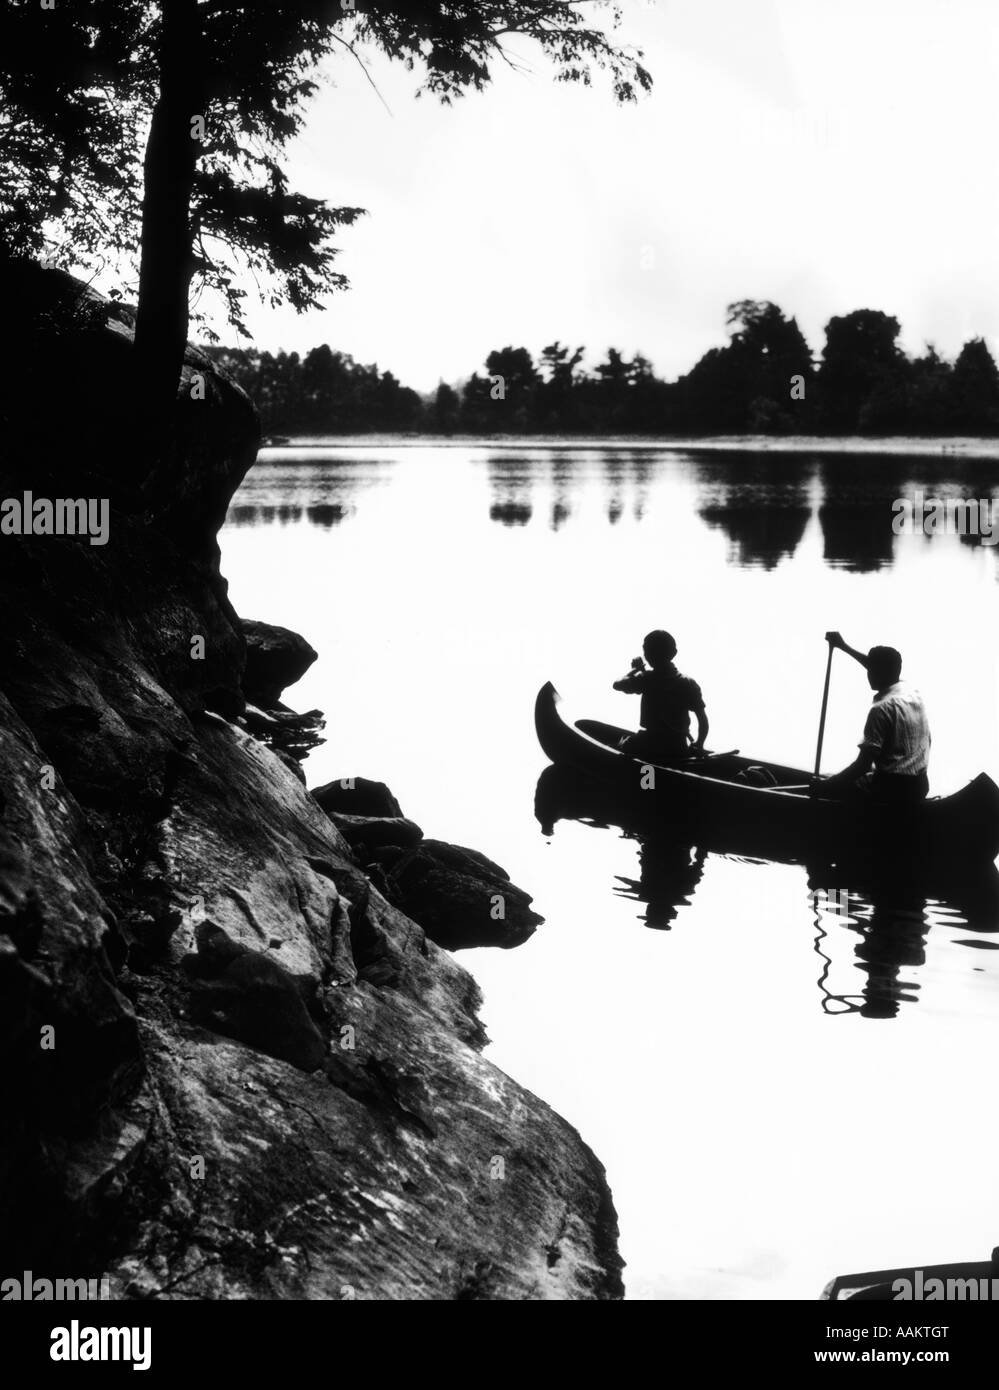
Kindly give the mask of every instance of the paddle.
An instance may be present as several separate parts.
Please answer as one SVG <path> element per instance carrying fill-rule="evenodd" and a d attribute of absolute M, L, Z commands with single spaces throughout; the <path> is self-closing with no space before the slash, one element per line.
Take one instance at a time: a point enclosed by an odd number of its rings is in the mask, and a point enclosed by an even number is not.
<path fill-rule="evenodd" d="M 816 779 L 819 775 L 827 710 L 833 653 L 835 649 L 830 639 L 831 634 L 825 634 L 828 645 L 828 655 L 821 708 L 814 773 Z"/>

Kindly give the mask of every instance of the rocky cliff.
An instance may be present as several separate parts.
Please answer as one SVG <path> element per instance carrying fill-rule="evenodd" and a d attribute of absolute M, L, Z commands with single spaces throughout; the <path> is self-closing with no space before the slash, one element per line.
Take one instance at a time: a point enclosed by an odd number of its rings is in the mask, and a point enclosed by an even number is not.
<path fill-rule="evenodd" d="M 538 920 L 499 867 L 473 852 L 429 841 L 393 807 L 341 799 L 336 784 L 317 800 L 304 787 L 295 753 L 265 734 L 268 721 L 285 713 L 266 632 L 239 623 L 220 573 L 216 531 L 258 445 L 251 404 L 192 349 L 178 403 L 178 443 L 153 476 L 131 455 L 120 421 L 128 418 L 131 317 L 65 277 L 23 266 L 0 286 L 9 309 L 0 416 L 0 497 L 109 498 L 108 544 L 74 535 L 0 533 L 4 657 L 0 682 L 0 1239 L 5 1269 L 110 1277 L 117 1298 L 612 1299 L 622 1294 L 614 1212 L 601 1166 L 570 1126 L 483 1058 L 477 986 L 445 946 L 523 940 Z M 487 906 L 498 893 L 512 904 L 502 931 Z"/>

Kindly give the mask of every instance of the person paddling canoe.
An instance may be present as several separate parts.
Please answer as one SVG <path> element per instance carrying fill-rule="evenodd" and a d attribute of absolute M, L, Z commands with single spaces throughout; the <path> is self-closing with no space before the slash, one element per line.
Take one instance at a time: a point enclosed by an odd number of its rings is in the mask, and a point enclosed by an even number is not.
<path fill-rule="evenodd" d="M 695 681 L 679 672 L 674 663 L 678 647 L 671 634 L 660 629 L 647 634 L 643 644 L 644 658 L 634 658 L 631 673 L 614 683 L 613 689 L 626 693 L 641 695 L 640 719 L 641 729 L 622 744 L 622 749 L 632 755 L 663 763 L 701 754 L 710 728 L 700 687 Z M 690 713 L 697 718 L 697 739 L 690 745 Z"/>
<path fill-rule="evenodd" d="M 825 635 L 832 648 L 841 650 L 855 659 L 867 672 L 868 681 L 875 695 L 865 726 L 857 758 L 838 774 L 816 780 L 814 786 L 820 796 L 836 798 L 857 795 L 888 805 L 899 806 L 917 803 L 928 795 L 927 774 L 931 737 L 923 700 L 918 691 L 901 680 L 902 657 L 896 649 L 884 646 L 874 646 L 865 654 L 849 646 L 838 631 Z"/>

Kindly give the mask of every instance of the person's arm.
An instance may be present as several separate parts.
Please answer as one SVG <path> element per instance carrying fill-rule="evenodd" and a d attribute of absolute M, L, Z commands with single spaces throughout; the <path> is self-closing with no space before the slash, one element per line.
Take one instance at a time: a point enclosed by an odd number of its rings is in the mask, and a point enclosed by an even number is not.
<path fill-rule="evenodd" d="M 647 674 L 647 670 L 641 658 L 635 658 L 632 663 L 632 668 L 628 675 L 613 683 L 613 689 L 626 693 L 641 693 L 644 685 L 644 678 Z"/>
<path fill-rule="evenodd" d="M 834 649 L 838 649 L 850 656 L 866 669 L 868 669 L 868 659 L 867 654 L 849 646 L 838 631 L 826 632 L 826 639 Z"/>
<path fill-rule="evenodd" d="M 883 747 L 890 730 L 890 721 L 882 709 L 875 707 L 870 710 L 865 726 L 863 739 L 860 745 L 858 754 L 853 762 L 839 773 L 827 778 L 819 779 L 824 788 L 832 785 L 835 789 L 839 789 L 858 779 L 871 769 Z"/>
<path fill-rule="evenodd" d="M 846 786 L 864 776 L 873 766 L 875 754 L 873 749 L 866 745 L 862 745 L 856 759 L 839 773 L 818 779 L 824 788 L 837 788 Z"/>
<path fill-rule="evenodd" d="M 709 730 L 709 723 L 700 686 L 694 680 L 686 678 L 687 709 L 695 715 L 697 722 L 697 736 L 691 747 L 691 753 L 702 753 Z"/>
<path fill-rule="evenodd" d="M 697 752 L 702 752 L 709 732 L 709 720 L 705 709 L 703 705 L 694 711 L 698 727 L 696 740 L 693 746 Z"/>

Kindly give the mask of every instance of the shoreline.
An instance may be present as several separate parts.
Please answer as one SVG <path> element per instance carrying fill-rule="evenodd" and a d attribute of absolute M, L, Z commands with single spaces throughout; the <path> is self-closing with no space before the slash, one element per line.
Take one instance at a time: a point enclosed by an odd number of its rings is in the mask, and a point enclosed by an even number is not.
<path fill-rule="evenodd" d="M 240 617 L 230 601 L 217 538 L 227 505 L 256 460 L 260 425 L 250 399 L 192 348 L 177 397 L 175 448 L 156 465 L 141 512 L 134 503 L 132 451 L 109 449 L 121 406 L 89 383 L 114 379 L 131 337 L 109 329 L 57 344 L 68 370 L 57 410 L 40 408 L 49 386 L 33 355 L 16 360 L 9 398 L 18 403 L 0 496 L 36 489 L 63 496 L 70 465 L 75 490 L 108 497 L 113 524 L 106 548 L 6 536 L 0 556 L 9 602 L 8 652 L 0 688 L 0 984 L 4 991 L 8 1124 L 0 1148 L 10 1200 L 0 1222 L 10 1267 L 108 1278 L 112 1300 L 618 1301 L 623 1295 L 616 1212 L 603 1166 L 571 1124 L 483 1055 L 482 991 L 455 953 L 467 945 L 518 946 L 540 922 L 528 894 L 480 850 L 432 839 L 404 815 L 388 788 L 345 766 L 338 781 L 310 791 L 302 761 L 324 724 L 321 710 L 296 713 L 281 698 L 318 656 L 296 631 Z M 42 351 L 48 343 L 32 304 L 10 332 Z M 62 294 L 81 294 L 81 282 L 53 279 Z"/>
<path fill-rule="evenodd" d="M 608 449 L 659 452 L 769 453 L 793 456 L 801 453 L 856 456 L 873 455 L 896 457 L 943 457 L 955 459 L 999 459 L 999 438 L 960 436 L 936 437 L 896 436 L 878 437 L 780 436 L 745 435 L 692 438 L 635 436 L 610 436 L 606 437 L 550 435 L 442 436 L 386 433 L 359 435 L 311 435 L 289 436 L 282 443 L 262 441 L 259 455 L 272 460 L 283 455 L 341 448 L 469 448 L 526 450 L 565 449 L 577 452 L 600 452 Z"/>

